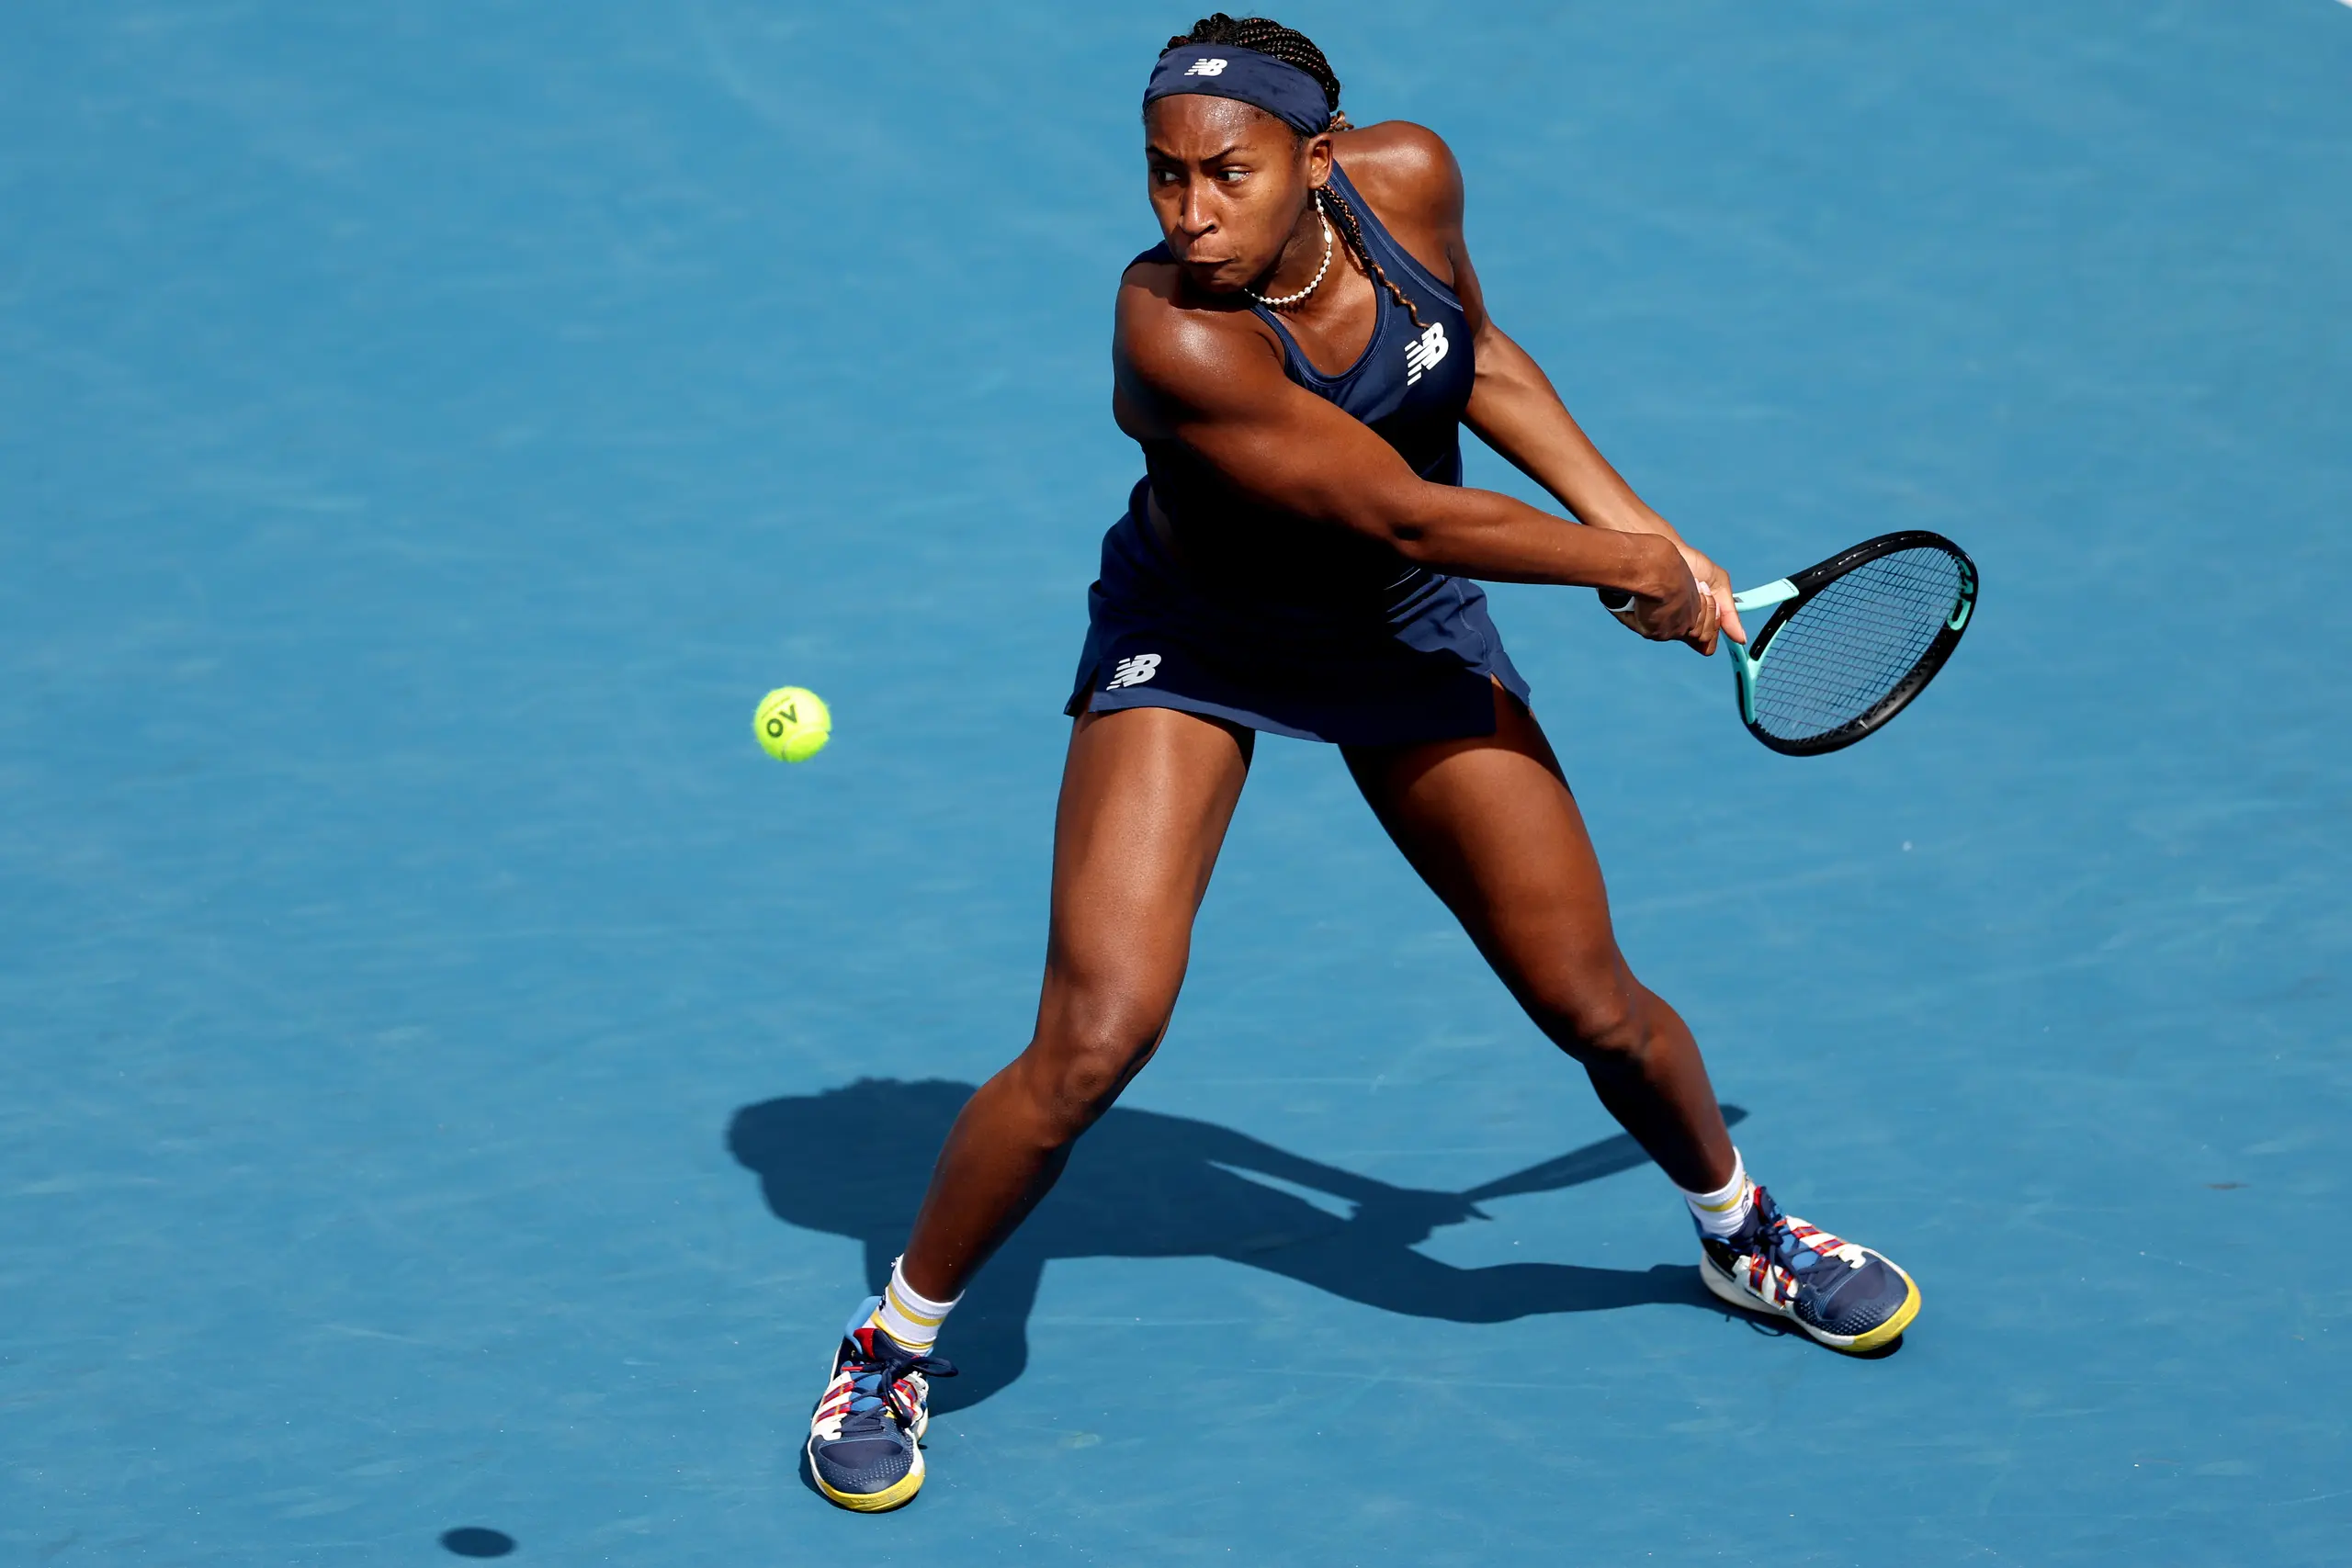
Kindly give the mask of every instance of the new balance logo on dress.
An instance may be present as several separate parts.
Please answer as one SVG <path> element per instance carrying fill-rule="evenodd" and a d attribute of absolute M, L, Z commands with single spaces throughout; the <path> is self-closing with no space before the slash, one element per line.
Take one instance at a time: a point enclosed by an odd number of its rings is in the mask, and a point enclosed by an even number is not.
<path fill-rule="evenodd" d="M 1442 322 L 1433 322 L 1428 326 L 1419 338 L 1406 344 L 1405 352 L 1408 370 L 1408 386 L 1417 382 L 1425 371 L 1433 367 L 1447 355 L 1450 346 Z"/>
<path fill-rule="evenodd" d="M 1116 665 L 1112 678 L 1103 688 L 1107 691 L 1145 683 L 1153 679 L 1163 656 L 1154 653 L 1143 653 L 1122 659 Z"/>
<path fill-rule="evenodd" d="M 1183 74 L 1213 77 L 1221 74 L 1229 62 L 1227 59 L 1204 57 L 1196 60 Z"/>

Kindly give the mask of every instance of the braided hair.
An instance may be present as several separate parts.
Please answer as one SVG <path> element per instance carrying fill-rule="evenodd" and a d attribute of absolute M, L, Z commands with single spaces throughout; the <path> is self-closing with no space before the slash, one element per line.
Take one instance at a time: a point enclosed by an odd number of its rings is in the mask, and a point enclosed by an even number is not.
<path fill-rule="evenodd" d="M 1352 129 L 1340 107 L 1341 85 L 1322 51 L 1307 36 L 1266 18 L 1254 17 L 1236 18 L 1221 11 L 1198 20 L 1189 34 L 1170 38 L 1167 49 L 1196 44 L 1226 44 L 1266 54 L 1307 73 L 1322 89 L 1331 115 L 1326 132 Z M 1389 278 L 1366 244 L 1356 212 L 1339 190 L 1327 185 L 1318 195 L 1336 220 L 1345 243 L 1374 280 L 1406 310 L 1416 328 L 1425 327 L 1411 299 Z"/>

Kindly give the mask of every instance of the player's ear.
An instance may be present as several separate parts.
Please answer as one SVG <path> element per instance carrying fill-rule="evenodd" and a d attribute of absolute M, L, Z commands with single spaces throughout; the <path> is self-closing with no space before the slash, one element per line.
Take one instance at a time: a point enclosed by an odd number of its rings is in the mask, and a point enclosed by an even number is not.
<path fill-rule="evenodd" d="M 1329 132 L 1305 139 L 1303 147 L 1307 182 L 1310 188 L 1321 188 L 1328 184 L 1333 162 L 1332 140 Z"/>

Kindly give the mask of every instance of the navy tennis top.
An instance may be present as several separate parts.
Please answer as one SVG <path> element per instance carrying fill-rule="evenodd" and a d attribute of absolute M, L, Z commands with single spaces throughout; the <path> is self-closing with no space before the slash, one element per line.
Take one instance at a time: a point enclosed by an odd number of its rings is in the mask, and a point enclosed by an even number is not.
<path fill-rule="evenodd" d="M 1253 303 L 1251 308 L 1281 338 L 1288 378 L 1371 426 L 1426 481 L 1459 485 L 1464 476 L 1459 428 L 1475 377 L 1473 345 L 1461 301 L 1394 239 L 1335 161 L 1329 181 L 1356 213 L 1365 245 L 1385 274 L 1417 306 L 1422 326 L 1375 281 L 1375 322 L 1368 343 L 1354 364 L 1334 376 L 1319 372 L 1298 346 L 1279 312 Z M 1259 507 L 1238 496 L 1180 441 L 1143 441 L 1148 485 L 1172 524 L 1186 565 L 1222 586 L 1287 598 L 1397 601 L 1417 591 L 1430 575 L 1380 541 Z M 1164 243 L 1135 258 L 1137 263 L 1173 260 Z"/>

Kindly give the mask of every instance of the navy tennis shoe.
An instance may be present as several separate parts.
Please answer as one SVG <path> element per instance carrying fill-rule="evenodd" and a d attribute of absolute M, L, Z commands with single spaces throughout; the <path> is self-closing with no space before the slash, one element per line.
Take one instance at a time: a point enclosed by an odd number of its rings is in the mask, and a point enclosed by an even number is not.
<path fill-rule="evenodd" d="M 926 1475 L 921 1442 L 928 1425 L 928 1379 L 956 1375 L 956 1368 L 944 1359 L 906 1348 L 868 1321 L 882 1299 L 873 1296 L 853 1316 L 837 1350 L 829 1382 L 813 1413 L 807 1451 L 814 1482 L 829 1499 L 853 1511 L 879 1512 L 903 1506 L 920 1491 Z"/>
<path fill-rule="evenodd" d="M 1760 1185 L 1748 1221 L 1730 1238 L 1714 1238 L 1702 1233 L 1702 1279 L 1713 1293 L 1733 1304 L 1792 1320 L 1815 1341 L 1849 1354 L 1883 1348 L 1899 1337 L 1917 1316 L 1922 1302 L 1918 1288 L 1900 1268 L 1876 1251 L 1847 1241 L 1781 1212 Z"/>

